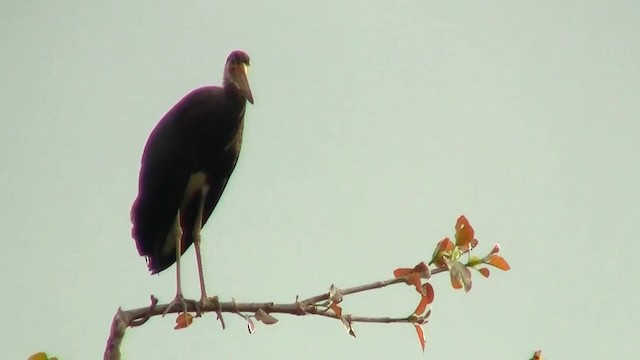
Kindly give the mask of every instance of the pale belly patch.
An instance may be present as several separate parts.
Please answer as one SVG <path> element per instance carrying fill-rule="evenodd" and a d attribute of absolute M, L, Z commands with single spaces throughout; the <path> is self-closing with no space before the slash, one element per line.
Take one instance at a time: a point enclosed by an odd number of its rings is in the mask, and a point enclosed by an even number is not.
<path fill-rule="evenodd" d="M 202 172 L 201 172 L 191 174 L 182 199 L 181 204 L 167 237 L 162 252 L 166 254 L 172 252 L 176 252 L 176 243 L 182 236 L 183 232 L 180 225 L 180 212 L 187 204 L 190 199 L 198 192 L 202 192 L 207 185 L 206 180 L 206 175 Z"/>
<path fill-rule="evenodd" d="M 193 173 L 190 177 L 186 188 L 184 194 L 181 204 L 181 208 L 183 208 L 196 192 L 202 191 L 202 190 L 206 185 L 206 176 L 202 171 L 197 173 Z"/>

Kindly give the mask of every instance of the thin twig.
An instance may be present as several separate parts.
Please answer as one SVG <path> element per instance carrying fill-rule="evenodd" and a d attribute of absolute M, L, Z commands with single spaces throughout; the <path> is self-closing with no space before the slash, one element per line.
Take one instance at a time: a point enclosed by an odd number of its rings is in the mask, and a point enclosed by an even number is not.
<path fill-rule="evenodd" d="M 130 321 L 129 326 L 131 327 L 135 327 L 140 326 L 147 322 L 150 318 L 152 315 L 152 313 L 156 306 L 158 302 L 158 300 L 154 295 L 150 295 L 151 304 L 148 308 L 148 310 L 144 317 L 140 319 L 134 319 Z"/>

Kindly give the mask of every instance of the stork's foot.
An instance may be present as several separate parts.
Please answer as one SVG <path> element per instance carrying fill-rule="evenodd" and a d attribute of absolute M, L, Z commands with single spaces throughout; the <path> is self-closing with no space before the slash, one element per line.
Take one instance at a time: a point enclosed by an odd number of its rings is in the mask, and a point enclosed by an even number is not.
<path fill-rule="evenodd" d="M 206 309 L 206 305 L 207 305 L 209 301 L 206 295 L 202 295 L 200 300 L 198 303 L 199 307 L 201 311 L 197 316 L 201 316 L 204 312 L 204 309 Z"/>
<path fill-rule="evenodd" d="M 214 308 L 218 309 L 220 307 L 220 303 L 218 297 L 219 296 L 209 297 L 205 294 L 203 294 L 200 299 L 199 303 L 202 309 L 203 309 L 209 304 L 213 304 Z"/>
<path fill-rule="evenodd" d="M 221 307 L 218 296 L 209 297 L 204 294 L 203 294 L 200 299 L 199 304 L 204 314 L 204 309 L 206 309 L 208 305 L 209 307 L 213 306 L 214 311 L 217 313 L 219 312 Z"/>
<path fill-rule="evenodd" d="M 222 316 L 221 305 L 218 296 L 208 297 L 204 294 L 203 294 L 199 302 L 202 309 L 206 309 L 207 304 L 208 305 L 213 305 L 213 308 L 217 315 L 218 320 L 220 320 L 222 325 L 223 329 L 225 329 L 225 324 L 224 320 Z"/>
<path fill-rule="evenodd" d="M 162 316 L 163 317 L 173 308 L 176 306 L 180 306 L 180 304 L 183 308 L 183 312 L 187 314 L 187 299 L 186 301 L 181 293 L 177 293 L 175 297 L 169 304 L 163 313 Z"/>

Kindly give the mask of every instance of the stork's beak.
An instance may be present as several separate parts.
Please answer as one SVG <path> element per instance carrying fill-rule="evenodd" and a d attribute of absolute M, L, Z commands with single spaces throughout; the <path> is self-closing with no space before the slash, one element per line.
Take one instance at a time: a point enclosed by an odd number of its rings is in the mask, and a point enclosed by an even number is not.
<path fill-rule="evenodd" d="M 253 105 L 254 102 L 249 84 L 247 75 L 248 71 L 248 64 L 241 64 L 238 70 L 237 75 L 236 82 L 238 85 L 239 89 L 242 94 L 246 99 L 248 101 Z"/>

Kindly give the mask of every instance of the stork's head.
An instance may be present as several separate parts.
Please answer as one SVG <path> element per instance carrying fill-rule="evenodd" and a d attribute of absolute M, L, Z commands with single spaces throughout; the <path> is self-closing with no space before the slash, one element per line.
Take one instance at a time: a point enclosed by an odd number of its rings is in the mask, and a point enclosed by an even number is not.
<path fill-rule="evenodd" d="M 231 84 L 235 84 L 238 88 L 242 96 L 253 105 L 253 99 L 247 76 L 248 69 L 250 65 L 250 59 L 247 53 L 240 50 L 234 50 L 228 57 L 226 62 L 223 82 L 225 87 Z"/>

